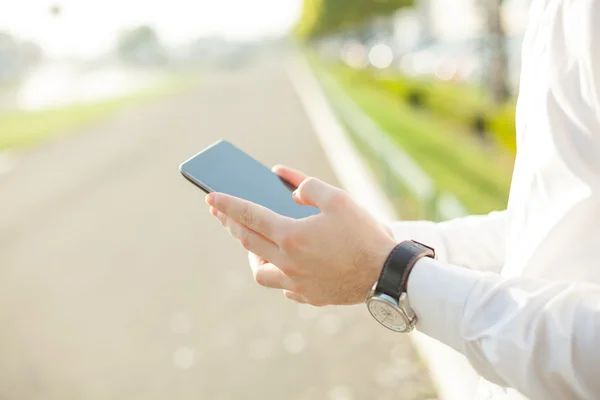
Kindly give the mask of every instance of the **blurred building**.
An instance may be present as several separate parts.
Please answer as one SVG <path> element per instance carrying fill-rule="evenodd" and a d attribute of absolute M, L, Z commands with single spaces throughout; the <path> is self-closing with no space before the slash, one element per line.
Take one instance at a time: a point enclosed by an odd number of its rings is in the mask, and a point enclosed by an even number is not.
<path fill-rule="evenodd" d="M 14 79 L 20 74 L 20 63 L 19 58 L 18 45 L 12 36 L 4 33 L 0 33 L 0 82 Z"/>
<path fill-rule="evenodd" d="M 20 42 L 9 34 L 0 32 L 0 82 L 4 82 L 16 80 L 26 72 L 28 68 L 37 64 L 41 61 L 43 56 L 40 47 L 33 43 L 29 42 Z"/>

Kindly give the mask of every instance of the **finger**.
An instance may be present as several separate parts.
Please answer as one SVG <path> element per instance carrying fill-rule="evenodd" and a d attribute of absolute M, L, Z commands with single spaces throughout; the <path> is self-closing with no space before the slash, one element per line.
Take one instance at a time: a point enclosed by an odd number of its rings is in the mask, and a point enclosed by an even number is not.
<path fill-rule="evenodd" d="M 308 300 L 303 296 L 295 292 L 294 292 L 287 290 L 283 290 L 283 293 L 285 297 L 296 302 L 304 304 L 308 304 Z"/>
<path fill-rule="evenodd" d="M 271 240 L 275 243 L 289 223 L 289 218 L 284 217 L 266 208 L 254 203 L 235 197 L 221 193 L 212 193 L 206 196 L 206 202 L 220 212 Z"/>
<path fill-rule="evenodd" d="M 297 170 L 281 165 L 277 165 L 272 168 L 273 172 L 282 178 L 287 181 L 295 187 L 298 187 L 307 177 L 307 175 Z"/>
<path fill-rule="evenodd" d="M 257 255 L 249 251 L 248 254 L 248 258 L 250 266 L 253 272 L 259 268 L 259 267 L 264 264 L 269 262 L 268 261 Z"/>
<path fill-rule="evenodd" d="M 257 255 L 249 251 L 249 262 L 255 279 L 260 285 L 274 288 L 283 289 L 290 286 L 291 282 L 288 277 L 280 270 L 276 266 Z"/>
<path fill-rule="evenodd" d="M 281 271 L 281 270 L 271 263 L 267 263 L 260 266 L 253 272 L 255 280 L 259 285 L 270 288 L 280 289 L 287 290 L 292 288 L 293 283 L 290 278 Z"/>
<path fill-rule="evenodd" d="M 218 211 L 217 210 L 216 217 L 221 223 L 230 233 L 233 237 L 237 239 L 244 248 L 265 260 L 276 263 L 282 263 L 284 256 L 280 251 L 278 246 L 274 243 L 231 218 Z"/>
<path fill-rule="evenodd" d="M 347 196 L 345 192 L 316 178 L 310 177 L 303 181 L 297 190 L 292 194 L 297 203 L 316 207 L 324 211 L 337 207 Z"/>

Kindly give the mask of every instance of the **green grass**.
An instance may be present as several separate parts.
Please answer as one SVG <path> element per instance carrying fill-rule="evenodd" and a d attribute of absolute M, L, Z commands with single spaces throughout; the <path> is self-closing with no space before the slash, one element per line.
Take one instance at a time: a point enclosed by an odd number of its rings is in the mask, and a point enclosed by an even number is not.
<path fill-rule="evenodd" d="M 312 59 L 313 66 L 327 68 L 348 95 L 398 143 L 420 166 L 434 181 L 438 189 L 445 192 L 453 193 L 471 213 L 484 213 L 505 208 L 509 192 L 512 164 L 505 155 L 498 155 L 484 149 L 477 143 L 456 132 L 442 119 L 437 118 L 432 114 L 415 110 L 392 95 L 378 87 L 353 78 L 338 67 L 324 66 Z"/>
<path fill-rule="evenodd" d="M 13 112 L 6 114 L 0 114 L 0 151 L 10 149 L 19 149 L 31 146 L 59 135 L 72 132 L 103 119 L 126 107 L 137 106 L 147 103 L 153 100 L 177 93 L 190 86 L 194 81 L 188 76 L 182 77 L 178 76 L 169 79 L 153 88 L 125 97 L 103 101 L 91 104 L 84 104 L 35 112 Z"/>
<path fill-rule="evenodd" d="M 516 99 L 511 97 L 505 104 L 498 105 L 494 104 L 489 95 L 483 88 L 461 82 L 436 80 L 429 78 L 421 78 L 409 77 L 397 72 L 366 70 L 353 70 L 340 63 L 336 69 L 347 75 L 353 75 L 355 80 L 365 80 L 371 85 L 378 86 L 383 90 L 403 101 L 408 102 L 412 98 L 418 97 L 422 107 L 439 117 L 444 118 L 472 134 L 479 130 L 483 129 L 488 137 L 493 140 L 495 144 L 513 153 L 516 151 L 515 113 Z"/>

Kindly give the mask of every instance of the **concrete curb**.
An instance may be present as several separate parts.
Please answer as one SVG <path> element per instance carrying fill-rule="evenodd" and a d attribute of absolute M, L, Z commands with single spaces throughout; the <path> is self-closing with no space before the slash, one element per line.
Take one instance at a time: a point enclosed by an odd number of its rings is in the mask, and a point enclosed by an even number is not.
<path fill-rule="evenodd" d="M 373 211 L 376 217 L 385 220 L 398 219 L 394 209 L 377 183 L 359 152 L 355 149 L 342 125 L 338 120 L 332 107 L 307 63 L 301 55 L 297 55 L 288 65 L 287 71 L 291 81 L 297 92 L 301 102 L 333 169 L 345 190 L 362 205 Z M 478 377 L 464 357 L 450 348 L 418 332 L 414 332 L 410 337 L 421 357 L 428 365 L 431 377 L 442 400 L 465 400 L 473 398 Z M 357 108 L 353 108 L 351 121 L 344 119 L 346 123 L 360 124 L 355 128 L 357 132 L 369 131 L 369 138 L 384 141 L 388 136 L 374 133 L 381 132 L 374 122 Z M 450 194 L 443 199 L 450 214 L 465 213 L 461 206 Z M 414 164 L 408 156 L 403 156 L 399 162 L 405 166 Z M 419 175 L 419 179 L 429 184 L 428 177 Z M 348 97 L 342 102 L 352 102 Z M 390 146 L 385 141 L 383 146 Z"/>

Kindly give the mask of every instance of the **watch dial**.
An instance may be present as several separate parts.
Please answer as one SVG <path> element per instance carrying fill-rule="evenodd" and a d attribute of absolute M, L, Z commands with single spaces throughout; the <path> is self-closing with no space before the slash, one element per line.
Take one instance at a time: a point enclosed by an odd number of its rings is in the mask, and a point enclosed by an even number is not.
<path fill-rule="evenodd" d="M 382 300 L 374 299 L 368 303 L 368 309 L 375 319 L 387 328 L 397 332 L 401 332 L 405 331 L 407 327 L 405 319 L 401 313 L 397 308 Z"/>

